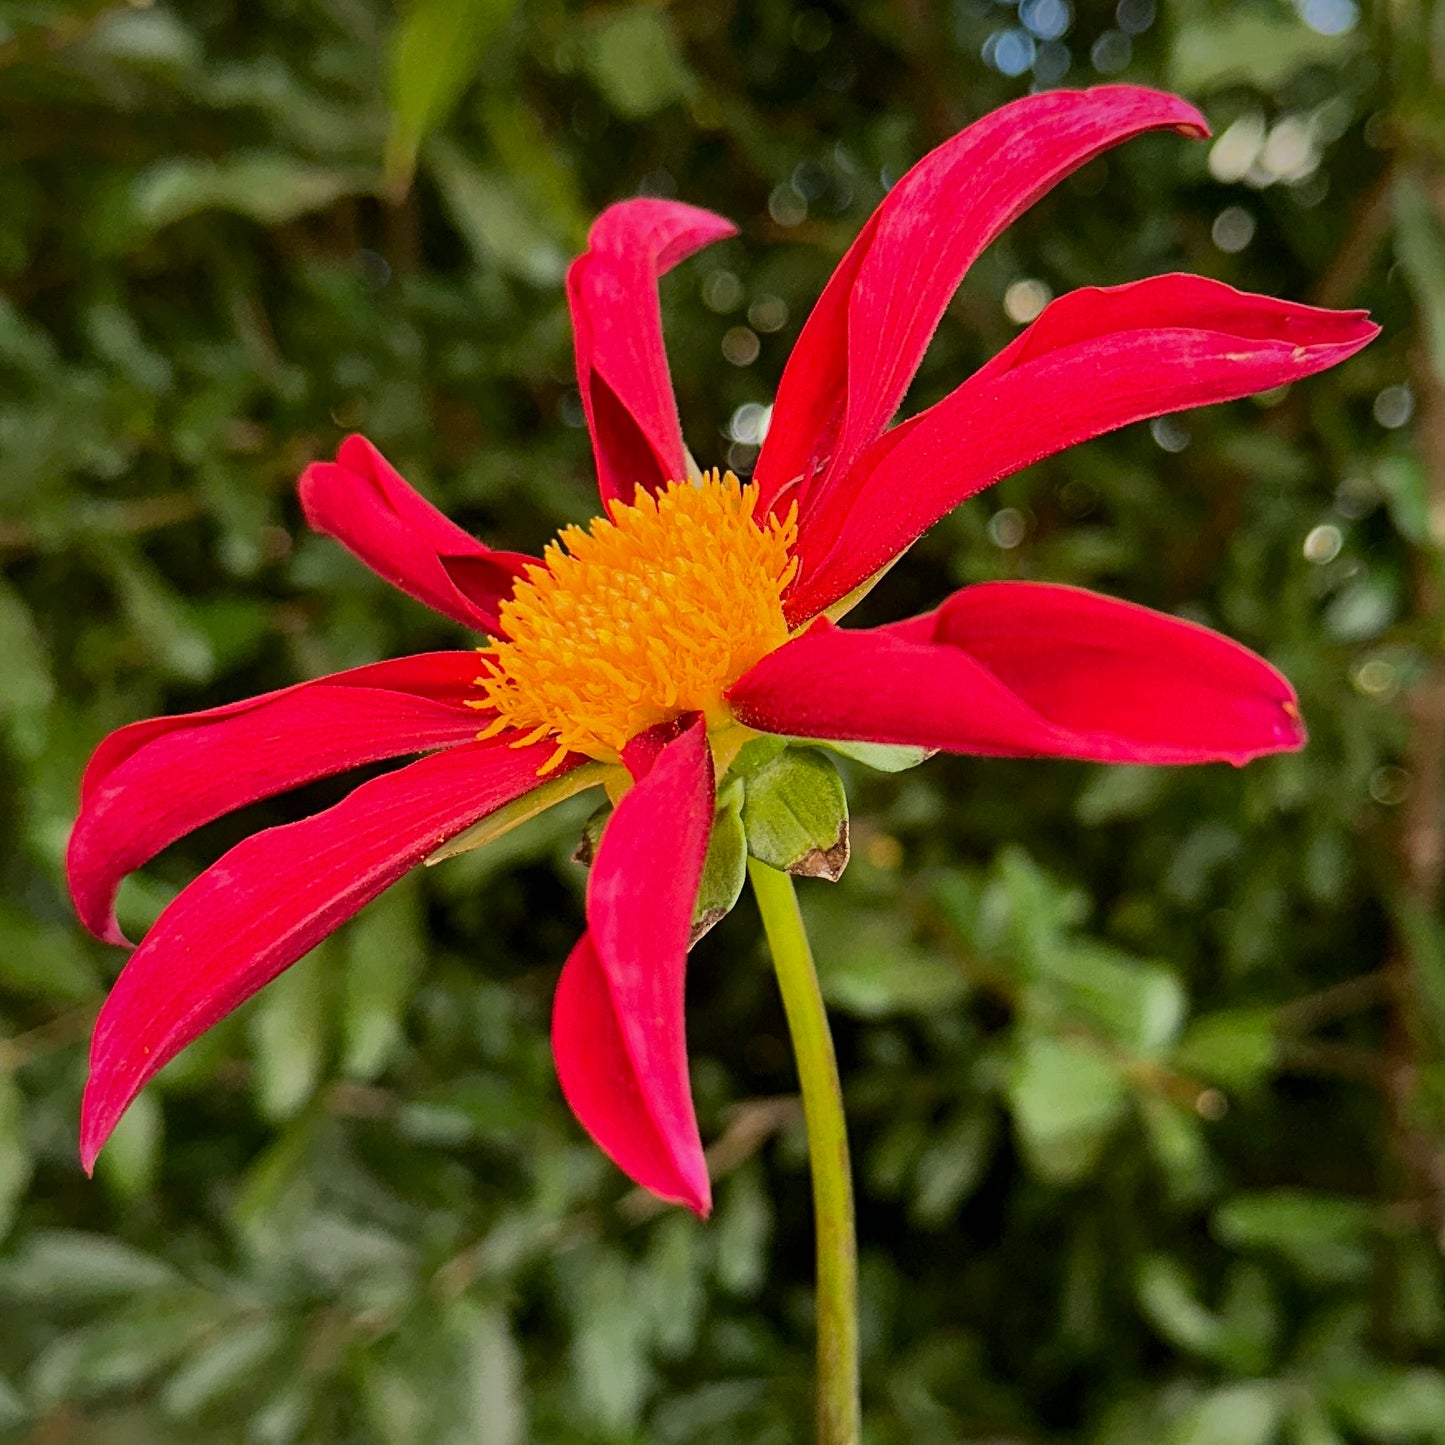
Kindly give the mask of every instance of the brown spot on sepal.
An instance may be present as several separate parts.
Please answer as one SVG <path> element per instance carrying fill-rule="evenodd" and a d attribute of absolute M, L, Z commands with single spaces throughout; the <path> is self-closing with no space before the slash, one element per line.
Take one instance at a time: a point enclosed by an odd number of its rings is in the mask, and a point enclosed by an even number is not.
<path fill-rule="evenodd" d="M 594 812 L 584 824 L 571 860 L 589 869 L 595 860 L 605 826 L 613 811 L 610 804 L 605 804 Z"/>
<path fill-rule="evenodd" d="M 690 952 L 699 940 L 727 915 L 730 909 L 721 907 L 714 907 L 706 910 L 696 917 L 692 923 L 687 947 Z"/>
<path fill-rule="evenodd" d="M 842 821 L 837 840 L 827 849 L 815 848 L 787 867 L 786 871 L 795 876 L 823 879 L 835 883 L 842 875 L 850 858 L 850 843 L 849 824 L 846 816 Z"/>

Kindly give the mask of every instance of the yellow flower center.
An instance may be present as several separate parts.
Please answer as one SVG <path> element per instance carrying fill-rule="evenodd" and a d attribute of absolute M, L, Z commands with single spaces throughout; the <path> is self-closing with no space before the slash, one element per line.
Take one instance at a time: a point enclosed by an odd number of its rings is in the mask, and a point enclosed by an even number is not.
<path fill-rule="evenodd" d="M 483 737 L 514 727 L 525 731 L 528 742 L 554 735 L 559 748 L 543 772 L 572 750 L 611 762 L 637 733 L 689 710 L 705 712 L 710 728 L 725 725 L 730 716 L 721 694 L 749 668 L 789 636 L 780 598 L 797 567 L 791 553 L 796 536 L 796 515 L 756 522 L 757 488 L 715 471 L 698 482 L 672 483 L 655 496 L 640 489 L 631 504 L 610 503 L 608 517 L 565 529 L 499 610 L 506 638 L 482 650 L 487 674 L 478 680 L 485 697 L 474 705 L 496 710 L 498 717 Z"/>

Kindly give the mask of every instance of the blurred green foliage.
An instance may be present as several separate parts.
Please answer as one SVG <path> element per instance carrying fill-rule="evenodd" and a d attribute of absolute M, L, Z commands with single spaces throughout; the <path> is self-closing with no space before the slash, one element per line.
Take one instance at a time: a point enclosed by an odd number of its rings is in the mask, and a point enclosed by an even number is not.
<path fill-rule="evenodd" d="M 930 145 L 1027 86 L 1124 78 L 1183 88 L 1212 118 L 1213 143 L 1149 137 L 1097 161 L 1024 216 L 968 277 L 909 401 L 931 401 L 1006 341 L 1046 294 L 1183 267 L 1294 298 L 1371 306 L 1387 334 L 1347 366 L 1288 392 L 1132 429 L 1039 466 L 961 508 L 874 592 L 861 621 L 898 616 L 969 580 L 1022 576 L 1077 582 L 1214 623 L 1276 659 L 1301 688 L 1312 747 L 1235 773 L 943 759 L 890 778 L 848 765 L 855 857 L 842 882 L 802 885 L 840 1041 L 859 1178 L 868 1438 L 875 1445 L 1064 1440 L 1100 1445 L 1324 1445 L 1445 1441 L 1445 943 L 1438 920 L 1445 712 L 1439 564 L 1445 487 L 1445 8 L 1435 3 L 992 0 L 681 0 L 665 5 L 347 0 L 6 0 L 0 28 L 0 1439 L 92 1445 L 783 1443 L 808 1438 L 811 1256 L 805 1160 L 782 1014 L 746 902 L 698 945 L 689 978 L 696 1089 L 719 1180 L 708 1226 L 635 1195 L 585 1140 L 558 1097 L 545 1041 L 551 985 L 580 923 L 579 804 L 402 884 L 178 1061 L 133 1109 L 88 1183 L 75 1158 L 87 1026 L 120 956 L 83 938 L 67 909 L 60 862 L 85 756 L 112 726 L 455 640 L 452 631 L 302 527 L 291 486 L 302 465 L 361 428 L 452 515 L 498 545 L 532 548 L 595 506 L 560 279 L 597 209 L 638 190 L 679 196 L 736 218 L 743 233 L 667 278 L 663 301 L 686 433 L 701 462 L 749 465 L 761 413 L 812 298 L 885 186 Z M 121 916 L 138 929 L 231 841 L 339 797 L 327 782 L 211 826 L 127 885 Z"/>

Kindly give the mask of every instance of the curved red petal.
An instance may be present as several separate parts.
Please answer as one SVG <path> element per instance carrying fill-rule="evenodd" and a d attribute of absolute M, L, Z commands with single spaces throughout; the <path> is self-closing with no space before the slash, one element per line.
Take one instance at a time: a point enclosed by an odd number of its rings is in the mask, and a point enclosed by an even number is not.
<path fill-rule="evenodd" d="M 387 662 L 306 683 L 239 704 L 185 716 L 147 720 L 110 735 L 97 750 L 84 782 L 82 807 L 68 844 L 67 873 L 76 909 L 85 926 L 108 942 L 126 944 L 112 910 L 122 878 L 185 834 L 233 810 L 317 778 L 376 761 L 463 743 L 475 737 L 486 720 L 462 703 L 476 692 L 477 654 L 455 651 Z"/>
<path fill-rule="evenodd" d="M 617 806 L 605 829 L 589 880 L 587 899 L 588 931 L 569 959 L 559 985 L 552 1030 L 558 1070 L 569 1105 L 600 1147 L 633 1179 L 664 1198 L 684 1203 L 702 1216 L 710 1210 L 710 1189 L 689 1084 L 684 1017 L 684 978 L 690 926 L 714 811 L 714 775 L 704 722 L 699 715 L 641 766 L 648 768 Z"/>
<path fill-rule="evenodd" d="M 772 423 L 754 472 L 765 507 L 797 495 L 804 533 L 814 501 L 886 427 L 901 403 L 947 305 L 972 261 L 1018 216 L 1067 175 L 1109 147 L 1149 130 L 1172 129 L 1197 137 L 1209 133 L 1202 115 L 1177 97 L 1133 86 L 1113 85 L 1082 91 L 1050 91 L 1017 100 L 987 115 L 924 157 L 892 188 L 838 266 L 799 337 L 780 384 Z"/>
<path fill-rule="evenodd" d="M 1306 740 L 1294 690 L 1266 660 L 1206 627 L 1080 589 L 1036 583 L 989 583 L 963 589 L 935 612 L 871 631 L 844 631 L 823 620 L 761 661 L 730 690 L 729 700 L 739 721 L 764 731 L 817 738 L 879 742 L 994 756 L 1061 756 L 1108 762 L 1175 764 L 1227 761 L 1238 765 L 1265 754 L 1299 749 Z"/>
<path fill-rule="evenodd" d="M 459 702 L 473 691 L 477 653 L 467 650 L 419 654 L 368 664 L 318 679 L 329 684 L 386 688 L 444 702 Z M 124 760 L 155 738 L 205 719 L 214 720 L 235 716 L 315 683 L 302 682 L 203 711 L 144 719 L 111 732 L 96 748 L 83 774 L 80 790 L 82 805 Z"/>
<path fill-rule="evenodd" d="M 353 434 L 342 443 L 336 462 L 311 463 L 300 478 L 299 491 L 304 514 L 313 528 L 336 539 L 384 580 L 465 627 L 492 635 L 499 633 L 498 608 L 527 566 L 538 565 L 537 558 L 487 548 L 421 497 L 365 438 Z"/>
<path fill-rule="evenodd" d="M 995 481 L 1056 452 L 1132 422 L 1195 406 L 1235 399 L 1311 375 L 1347 359 L 1379 333 L 1364 313 L 1327 311 L 1251 294 L 1196 276 L 1167 275 L 1115 288 L 1087 288 L 1055 301 L 1012 345 L 942 401 L 879 438 L 820 502 L 798 547 L 800 573 L 784 605 L 794 625 L 818 613 L 884 566 L 959 502 Z"/>
<path fill-rule="evenodd" d="M 235 847 L 176 896 L 127 963 L 100 1012 L 93 1037 L 81 1122 L 81 1158 L 87 1170 L 135 1094 L 181 1049 L 260 989 L 445 840 L 536 785 L 538 770 L 553 750 L 546 742 L 518 749 L 503 738 L 453 748 L 361 785 L 339 804 L 306 820 L 260 832 Z"/>
<path fill-rule="evenodd" d="M 733 224 L 709 212 L 682 203 L 639 198 L 614 205 L 602 213 L 589 232 L 589 249 L 570 267 L 566 283 L 574 330 L 578 383 L 592 439 L 602 499 L 629 502 L 637 485 L 652 490 L 686 475 L 686 456 L 664 348 L 657 285 L 659 277 L 702 247 L 736 233 Z"/>
<path fill-rule="evenodd" d="M 710 1187 L 704 1164 L 700 1173 L 696 1164 L 702 1147 L 687 1148 L 680 1162 L 677 1149 L 661 1132 L 643 1089 L 608 980 L 588 933 L 584 933 L 567 959 L 558 982 L 552 1018 L 552 1044 L 560 1085 L 570 1107 L 597 1144 L 629 1178 L 670 1202 L 681 1203 L 705 1218 L 710 1209 Z"/>

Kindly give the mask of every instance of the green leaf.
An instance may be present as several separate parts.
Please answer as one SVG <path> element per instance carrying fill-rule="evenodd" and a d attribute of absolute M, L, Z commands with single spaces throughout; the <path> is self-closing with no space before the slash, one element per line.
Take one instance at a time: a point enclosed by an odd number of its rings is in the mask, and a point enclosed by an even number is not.
<path fill-rule="evenodd" d="M 5 683 L 0 689 L 0 724 L 4 724 L 20 753 L 27 757 L 37 757 L 46 740 L 46 715 L 54 697 L 54 685 L 44 647 L 29 610 L 14 591 L 0 583 L 0 657 L 5 658 Z"/>
<path fill-rule="evenodd" d="M 1266 1445 L 1273 1440 L 1289 1396 L 1285 1389 L 1271 1381 L 1250 1381 L 1217 1389 L 1195 1404 L 1167 1435 L 1165 1445 Z"/>
<path fill-rule="evenodd" d="M 287 1341 L 287 1332 L 279 1320 L 266 1316 L 246 1315 L 211 1332 L 188 1359 L 168 1379 L 159 1399 L 167 1415 L 179 1418 L 192 1418 L 250 1384 L 276 1358 Z"/>
<path fill-rule="evenodd" d="M 756 1164 L 751 1164 L 735 1172 L 721 1190 L 718 1211 L 708 1230 L 708 1240 L 714 1252 L 719 1286 L 729 1294 L 745 1298 L 755 1296 L 763 1287 L 769 1271 L 769 1244 L 776 1222 L 771 1197 L 760 1181 Z"/>
<path fill-rule="evenodd" d="M 1303 1278 L 1321 1282 L 1344 1282 L 1368 1276 L 1375 1233 L 1375 1212 L 1365 1203 L 1344 1197 L 1284 1188 L 1235 1196 L 1219 1207 L 1213 1215 L 1212 1228 L 1219 1239 L 1232 1247 L 1270 1250 L 1290 1261 Z"/>
<path fill-rule="evenodd" d="M 476 72 L 488 40 L 501 28 L 515 7 L 515 0 L 412 0 L 392 38 L 389 100 L 393 117 L 385 164 L 388 190 L 396 197 L 409 188 L 421 140 L 442 124 Z"/>
<path fill-rule="evenodd" d="M 744 799 L 741 813 L 749 853 L 768 866 L 797 875 L 835 880 L 842 874 L 848 859 L 848 822 L 847 801 L 841 778 L 827 757 L 815 749 L 788 747 L 744 776 Z"/>
<path fill-rule="evenodd" d="M 522 197 L 515 179 L 500 171 L 479 169 L 460 148 L 437 136 L 426 147 L 427 170 L 434 176 L 453 223 L 480 265 L 493 264 L 538 286 L 551 287 L 559 284 L 567 268 L 567 255 L 555 236 L 543 229 Z"/>
<path fill-rule="evenodd" d="M 1424 324 L 1431 364 L 1437 379 L 1445 385 L 1445 233 L 1427 195 L 1415 179 L 1406 174 L 1396 185 L 1393 193 L 1396 234 L 1395 253 L 1416 296 Z"/>
<path fill-rule="evenodd" d="M 255 1088 L 259 1110 L 267 1118 L 277 1122 L 294 1116 L 312 1096 L 321 1073 L 326 1041 L 326 974 L 334 963 L 335 946 L 329 939 L 263 989 L 250 1016 L 250 1032 L 255 1054 Z"/>
<path fill-rule="evenodd" d="M 96 1173 L 120 1199 L 128 1201 L 139 1199 L 153 1188 L 160 1165 L 164 1133 L 164 1115 L 155 1093 L 147 1091 L 141 1093 L 129 1106 L 109 1138 L 96 1164 Z"/>
<path fill-rule="evenodd" d="M 1114 1066 L 1095 1049 L 1068 1039 L 1032 1038 L 1025 1043 L 1012 1068 L 1006 1087 L 1020 1144 L 1033 1171 L 1051 1184 L 1068 1184 L 1079 1180 L 1094 1168 L 1109 1138 L 1127 1110 L 1128 1093 Z"/>
<path fill-rule="evenodd" d="M 1216 1011 L 1193 1019 L 1174 1051 L 1171 1061 L 1179 1071 L 1234 1092 L 1245 1092 L 1263 1086 L 1275 1068 L 1278 1057 L 1278 1040 L 1273 1009 L 1241 1008 Z"/>
<path fill-rule="evenodd" d="M 1186 1352 L 1241 1374 L 1258 1374 L 1266 1368 L 1280 1327 L 1277 1310 L 1264 1272 L 1248 1266 L 1232 1269 L 1223 1305 L 1217 1313 L 1199 1301 L 1196 1285 L 1179 1262 L 1166 1254 L 1157 1253 L 1147 1256 L 1136 1275 L 1135 1288 L 1141 1312 L 1162 1337 Z"/>
<path fill-rule="evenodd" d="M 673 1211 L 659 1220 L 653 1229 L 643 1279 L 645 1294 L 638 1307 L 650 1309 L 651 1325 L 660 1353 L 670 1359 L 682 1359 L 695 1347 L 707 1302 L 706 1280 L 707 1242 L 695 1219 L 680 1211 Z"/>
<path fill-rule="evenodd" d="M 1422 1367 L 1412 1369 L 1380 1367 L 1361 1371 L 1332 1382 L 1328 1392 L 1330 1402 L 1347 1422 L 1372 1439 L 1390 1442 L 1439 1441 L 1445 1424 L 1445 1377 L 1437 1370 Z"/>
<path fill-rule="evenodd" d="M 1346 585 L 1330 600 L 1321 617 L 1327 636 L 1338 642 L 1364 642 L 1380 636 L 1397 618 L 1401 603 L 1398 586 L 1389 576 L 1373 575 Z M 1415 533 L 1421 541 L 1426 536 L 1423 474 L 1418 464 L 1411 459 L 1402 459 L 1400 467 L 1377 467 L 1377 477 L 1386 488 L 1392 517 L 1401 533 L 1412 540 Z M 1384 482 L 1387 476 L 1398 481 L 1400 486 Z"/>
<path fill-rule="evenodd" d="M 139 1387 L 161 1371 L 215 1325 L 220 1302 L 198 1290 L 184 1289 L 142 1296 L 100 1320 L 59 1336 L 41 1352 L 34 1364 L 30 1383 L 35 1397 L 43 1406 L 53 1406 L 64 1400 L 84 1400 Z"/>
<path fill-rule="evenodd" d="M 1085 939 L 1060 944 L 1040 954 L 1041 971 L 1035 994 L 1045 997 L 1049 1005 L 1088 1024 L 1131 1051 L 1146 1055 L 1157 1055 L 1171 1044 L 1183 1022 L 1187 1007 L 1186 995 L 1177 977 L 1163 966 L 1144 963 L 1108 946 Z"/>
<path fill-rule="evenodd" d="M 413 877 L 401 880 L 363 911 L 341 937 L 347 963 L 343 978 L 342 1029 L 343 1043 L 342 1070 L 350 1078 L 371 1081 L 383 1071 L 402 1041 L 404 1014 L 423 964 L 424 922 L 417 880 Z"/>
<path fill-rule="evenodd" d="M 1135 1291 L 1141 1313 L 1162 1337 L 1178 1348 L 1208 1360 L 1217 1359 L 1224 1328 L 1217 1315 L 1199 1300 L 1195 1284 L 1181 1263 L 1169 1256 L 1157 1253 L 1146 1256 L 1139 1266 L 1135 1280 Z"/>
<path fill-rule="evenodd" d="M 458 1301 L 448 1312 L 444 1326 L 456 1362 L 451 1377 L 454 1387 L 445 1393 L 456 1401 L 458 1418 L 450 1423 L 452 1428 L 435 1437 L 438 1445 L 520 1445 L 528 1438 L 526 1402 L 521 1354 L 503 1311 L 495 1305 L 481 1306 L 469 1301 Z"/>
<path fill-rule="evenodd" d="M 120 210 L 106 219 L 106 241 L 121 251 L 138 245 L 162 229 L 208 210 L 228 211 L 268 226 L 278 226 L 327 207 L 345 195 L 364 194 L 374 188 L 374 178 L 366 172 L 318 165 L 281 152 L 244 150 L 216 160 L 175 158 L 159 161 L 139 173 L 131 182 Z"/>
<path fill-rule="evenodd" d="M 1139 817 L 1155 809 L 1168 788 L 1169 775 L 1166 770 L 1142 766 L 1118 765 L 1098 768 L 1079 796 L 1074 811 L 1080 823 L 1092 827 L 1119 820 Z"/>
<path fill-rule="evenodd" d="M 1432 538 L 1432 502 L 1431 479 L 1418 455 L 1398 454 L 1381 457 L 1372 470 L 1373 479 L 1385 498 L 1392 523 L 1403 538 L 1419 546 L 1428 546 Z"/>
<path fill-rule="evenodd" d="M 0 982 L 17 993 L 64 1003 L 77 1003 L 95 998 L 99 984 L 98 974 L 75 927 L 42 923 L 0 903 Z"/>
<path fill-rule="evenodd" d="M 1182 1202 L 1197 1202 L 1210 1194 L 1215 1174 L 1198 1113 L 1162 1096 L 1141 1093 L 1137 1099 L 1147 1144 L 1171 1200 Z"/>
<path fill-rule="evenodd" d="M 21 1395 L 4 1376 L 0 1374 L 0 1430 L 8 1430 L 18 1427 L 27 1417 L 29 1412 Z"/>
<path fill-rule="evenodd" d="M 665 12 L 648 4 L 627 9 L 599 25 L 588 38 L 587 59 L 594 80 L 617 114 L 632 120 L 643 119 L 691 93 L 692 83 Z"/>
<path fill-rule="evenodd" d="M 1247 84 L 1268 91 L 1286 82 L 1305 67 L 1315 64 L 1339 64 L 1360 48 L 1357 35 L 1322 35 L 1293 17 L 1283 18 L 1242 6 L 1182 23 L 1176 31 L 1169 57 L 1169 85 L 1183 92 L 1203 92 L 1234 84 Z"/>
<path fill-rule="evenodd" d="M 819 973 L 820 986 L 828 1003 L 856 1016 L 871 1019 L 910 1014 L 928 1016 L 956 1005 L 969 994 L 968 977 L 955 959 L 914 944 L 891 910 L 862 908 L 849 905 L 822 906 L 809 899 L 804 908 Z"/>
<path fill-rule="evenodd" d="M 31 1232 L 12 1256 L 0 1263 L 0 1297 L 13 1301 L 49 1301 L 68 1304 L 91 1304 L 159 1290 L 175 1289 L 182 1281 L 170 1263 L 106 1236 L 77 1230 L 50 1229 Z"/>
<path fill-rule="evenodd" d="M 978 1107 L 962 1111 L 938 1129 L 930 1131 L 929 1142 L 917 1163 L 909 1212 L 911 1219 L 918 1228 L 937 1229 L 950 1222 L 980 1183 L 994 1153 L 999 1131 L 997 1111 L 991 1107 Z"/>
<path fill-rule="evenodd" d="M 240 1188 L 230 1212 L 232 1222 L 250 1250 L 261 1258 L 282 1253 L 297 1224 L 315 1207 L 316 1183 L 310 1171 L 316 1152 L 319 1130 L 314 1115 L 304 1114 L 288 1125 L 278 1139 L 266 1149 L 239 1180 Z"/>
<path fill-rule="evenodd" d="M 527 1105 L 512 1082 L 502 1076 L 488 1073 L 463 1076 L 402 1105 L 396 1117 L 397 1134 L 417 1144 L 450 1148 L 480 1140 L 503 1143 L 516 1137 L 529 1123 Z"/>
<path fill-rule="evenodd" d="M 12 1076 L 7 1073 L 0 1073 L 0 1242 L 7 1236 L 12 1226 L 22 1198 L 30 1181 L 33 1169 L 30 1144 L 25 1131 L 25 1099 Z"/>
<path fill-rule="evenodd" d="M 592 1423 L 595 1432 L 610 1436 L 625 1436 L 637 1425 L 650 1381 L 645 1316 L 635 1305 L 632 1273 L 625 1256 L 595 1248 L 570 1260 L 576 1326 L 571 1345 L 574 1371 L 579 1379 L 589 1382 L 585 1398 L 578 1401 L 582 1421 Z"/>
<path fill-rule="evenodd" d="M 1445 1048 L 1445 934 L 1433 912 L 1398 888 L 1392 888 L 1388 896 L 1392 918 L 1408 946 L 1413 967 L 1412 978 L 1422 1007 L 1416 1011 L 1422 1016 L 1415 1022 L 1428 1026 L 1438 1046 Z"/>
<path fill-rule="evenodd" d="M 1318 1402 L 1306 1396 L 1296 1400 L 1286 1427 L 1285 1440 L 1288 1445 L 1346 1445 L 1344 1438 L 1333 1426 Z"/>
<path fill-rule="evenodd" d="M 192 683 L 208 680 L 214 675 L 216 660 L 210 642 L 196 623 L 190 604 L 171 588 L 145 559 L 124 544 L 108 542 L 97 545 L 97 553 L 135 636 L 143 643 L 153 662 L 171 676 Z"/>

